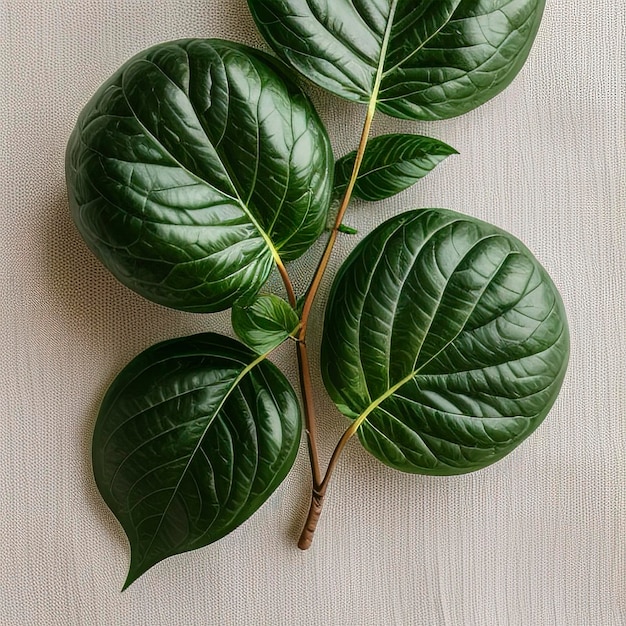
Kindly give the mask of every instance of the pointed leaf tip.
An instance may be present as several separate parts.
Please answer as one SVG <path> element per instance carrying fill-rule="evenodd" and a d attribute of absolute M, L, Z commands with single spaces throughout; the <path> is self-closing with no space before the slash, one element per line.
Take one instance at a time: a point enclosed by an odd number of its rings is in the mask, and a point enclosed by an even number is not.
<path fill-rule="evenodd" d="M 431 137 L 409 134 L 389 134 L 372 138 L 368 142 L 354 187 L 353 196 L 368 201 L 375 201 L 389 198 L 408 188 L 425 176 L 447 157 L 458 152 L 447 144 Z M 352 152 L 337 160 L 335 167 L 335 197 L 342 195 L 350 180 L 357 152 Z"/>
<path fill-rule="evenodd" d="M 105 395 L 97 420 L 92 445 L 94 474 L 99 491 L 123 527 L 131 546 L 131 562 L 123 589 L 127 588 L 150 568 L 167 557 L 208 545 L 232 531 L 252 515 L 276 489 L 290 470 L 298 450 L 301 427 L 300 411 L 296 395 L 288 381 L 274 365 L 235 340 L 211 332 L 164 342 L 150 348 L 139 355 L 118 375 Z"/>

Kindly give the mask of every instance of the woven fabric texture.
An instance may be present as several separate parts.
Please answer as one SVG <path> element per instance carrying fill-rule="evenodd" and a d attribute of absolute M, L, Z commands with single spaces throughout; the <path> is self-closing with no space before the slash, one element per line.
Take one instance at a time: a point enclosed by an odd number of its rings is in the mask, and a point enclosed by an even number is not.
<path fill-rule="evenodd" d="M 309 468 L 304 446 L 289 477 L 261 510 L 229 536 L 214 545 L 164 561 L 121 594 L 128 561 L 126 538 L 95 489 L 90 462 L 90 439 L 100 399 L 117 372 L 139 351 L 160 340 L 208 329 L 231 334 L 228 314 L 202 316 L 175 312 L 150 303 L 121 286 L 88 251 L 70 221 L 64 179 L 64 149 L 78 113 L 102 81 L 132 54 L 159 41 L 187 37 L 224 37 L 264 48 L 243 0 L 0 0 L 0 398 L 2 433 L 0 440 L 0 625 L 53 625 L 430 626 L 614 626 L 626 624 L 626 110 L 626 7 L 615 0 L 549 0 L 540 33 L 525 68 L 508 90 L 476 111 L 456 119 L 426 125 L 377 116 L 372 132 L 416 132 L 438 137 L 459 150 L 417 186 L 382 204 L 356 204 L 347 220 L 360 234 L 341 238 L 331 265 L 331 276 L 361 236 L 384 219 L 410 207 L 445 206 L 497 224 L 522 239 L 549 271 L 564 298 L 572 334 L 571 364 L 561 395 L 543 426 L 506 459 L 480 472 L 452 478 L 409 476 L 388 470 L 352 441 L 338 466 L 312 550 L 302 553 L 294 545 L 308 508 Z M 329 130 L 337 156 L 355 148 L 365 111 L 311 87 L 310 92 Z M 320 398 L 320 447 L 325 461 L 346 424 L 325 395 L 317 370 L 321 305 L 312 318 L 313 382 Z M 297 286 L 304 287 L 320 251 L 316 248 L 293 268 Z M 295 384 L 295 358 L 288 346 L 274 358 Z"/>

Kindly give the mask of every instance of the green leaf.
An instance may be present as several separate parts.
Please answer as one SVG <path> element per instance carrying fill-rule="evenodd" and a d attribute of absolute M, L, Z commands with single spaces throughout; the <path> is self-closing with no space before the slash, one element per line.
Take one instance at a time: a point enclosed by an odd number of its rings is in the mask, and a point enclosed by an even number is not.
<path fill-rule="evenodd" d="M 325 322 L 321 359 L 324 382 L 337 407 L 352 420 L 364 447 L 386 464 L 403 471 L 447 476 L 483 468 L 506 455 L 539 426 L 555 401 L 566 370 L 569 351 L 568 329 L 562 301 L 549 276 L 524 245 L 511 235 L 481 221 L 444 209 L 427 209 L 407 212 L 382 224 L 358 245 L 338 274 L 331 291 Z"/>
<path fill-rule="evenodd" d="M 68 143 L 66 171 L 70 203 L 76 225 L 91 249 L 122 283 L 157 303 L 188 311 L 207 312 L 225 309 L 239 298 L 252 298 L 263 285 L 275 263 L 294 259 L 306 251 L 325 229 L 331 193 L 333 160 L 328 136 L 309 99 L 287 76 L 286 68 L 276 60 L 250 48 L 224 41 L 191 39 L 161 44 L 135 56 L 109 79 L 86 106 Z"/>
<path fill-rule="evenodd" d="M 366 147 L 353 192 L 354 196 L 369 201 L 383 200 L 407 189 L 427 174 L 439 163 L 448 156 L 457 152 L 454 148 L 436 139 L 425 136 L 406 134 L 389 134 L 370 139 Z M 335 167 L 335 196 L 343 194 L 351 177 L 356 156 L 356 150 L 337 160 Z"/>
<path fill-rule="evenodd" d="M 377 101 L 379 110 L 396 117 L 427 120 L 447 118 L 467 112 L 495 96 L 511 82 L 526 60 L 540 23 L 545 0 L 374 0 L 248 0 L 251 11 L 262 34 L 278 55 L 315 83 L 344 98 L 365 103 Z"/>
<path fill-rule="evenodd" d="M 236 341 L 216 334 L 202 334 L 164 342 L 150 348 L 134 359 L 117 377 L 107 392 L 99 413 L 93 438 L 93 467 L 97 486 L 107 504 L 123 526 L 131 545 L 131 562 L 125 588 L 151 567 L 166 557 L 210 544 L 239 526 L 262 505 L 282 481 L 292 466 L 299 445 L 301 425 L 298 401 L 291 386 L 277 368 Z"/>
<path fill-rule="evenodd" d="M 358 229 L 355 228 L 342 223 L 338 227 L 338 231 L 345 234 L 354 235 L 358 234 Z"/>
<path fill-rule="evenodd" d="M 245 306 L 237 303 L 232 308 L 231 317 L 233 328 L 241 340 L 260 354 L 269 352 L 282 343 L 298 329 L 300 322 L 298 315 L 289 304 L 277 296 L 270 294 L 260 296 L 250 304 Z"/>

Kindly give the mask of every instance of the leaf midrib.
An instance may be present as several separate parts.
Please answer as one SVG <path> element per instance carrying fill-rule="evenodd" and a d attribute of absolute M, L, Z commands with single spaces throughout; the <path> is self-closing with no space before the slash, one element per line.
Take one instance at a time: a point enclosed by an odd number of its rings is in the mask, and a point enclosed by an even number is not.
<path fill-rule="evenodd" d="M 418 163 L 430 155 L 425 155 L 422 157 L 406 158 L 390 163 L 389 163 L 361 172 L 357 178 L 357 180 L 362 180 L 366 178 L 370 175 L 398 167 L 406 164 L 411 165 L 421 170 L 425 168 L 420 167 Z M 404 176 L 410 176 L 407 174 L 400 174 Z"/>
<path fill-rule="evenodd" d="M 355 432 L 367 419 L 371 413 L 379 407 L 387 399 L 395 395 L 398 390 L 412 380 L 414 380 L 420 376 L 420 371 L 434 358 L 440 353 L 437 353 L 419 368 L 408 375 L 369 405 L 365 410 L 352 424 L 351 429 Z M 486 417 L 472 416 L 464 414 L 454 414 L 447 412 L 447 414 L 470 419 L 493 420 L 501 419 L 505 420 L 518 419 L 531 419 L 536 416 L 512 416 Z M 543 350 L 528 356 L 534 357 L 547 351 L 553 349 L 556 344 L 562 337 L 563 333 L 560 333 L 555 342 Z M 552 380 L 547 386 L 524 397 L 529 397 L 543 393 L 555 383 Z M 399 399 L 415 403 L 421 406 L 427 406 L 416 402 L 404 396 L 397 394 Z M 452 372 L 455 374 L 475 371 L 475 369 L 470 370 L 462 370 L 458 372 Z M 566 362 L 561 370 L 566 366 Z M 426 374 L 425 376 L 433 376 Z M 446 345 L 442 350 L 448 346 Z"/>
<path fill-rule="evenodd" d="M 185 167 L 154 135 L 142 122 L 129 100 L 123 85 L 125 79 L 122 75 L 120 86 L 123 97 L 131 113 L 145 134 L 179 167 L 200 183 L 213 189 L 225 197 L 237 202 L 266 244 L 277 265 L 283 265 L 278 251 L 271 239 L 253 215 L 241 196 L 234 182 L 232 173 L 225 163 L 223 157 L 219 155 L 215 146 L 208 135 L 200 119 L 195 107 L 188 94 L 177 84 L 154 62 L 145 60 L 161 72 L 170 83 L 186 97 L 201 129 L 209 144 L 214 148 L 222 166 L 224 172 L 236 196 L 232 196 L 217 188 L 201 176 Z"/>
<path fill-rule="evenodd" d="M 381 44 L 380 56 L 376 72 L 375 79 L 370 100 L 370 109 L 375 108 L 383 78 L 385 72 L 384 67 L 388 49 L 391 38 L 391 33 L 393 28 L 393 24 L 399 0 L 393 0 L 391 5 L 385 30 Z"/>
<path fill-rule="evenodd" d="M 264 353 L 256 358 L 243 369 L 237 376 L 214 411 L 206 426 L 199 437 L 196 445 L 190 454 L 187 462 L 181 473 L 179 478 L 172 490 L 172 494 L 160 515 L 160 519 L 158 524 L 148 545 L 143 552 L 143 558 L 136 564 L 135 568 L 140 568 L 141 564 L 145 562 L 152 547 L 158 535 L 169 510 L 177 494 L 181 484 L 198 452 L 200 450 L 205 437 L 215 418 L 222 409 L 226 401 L 246 375 L 260 363 L 268 357 L 269 353 Z"/>
<path fill-rule="evenodd" d="M 370 404 L 353 423 L 351 427 L 355 432 L 371 413 L 403 386 L 410 381 L 415 379 L 426 366 L 444 352 L 460 335 L 465 329 L 469 320 L 479 303 L 484 293 L 495 277 L 500 271 L 506 261 L 511 256 L 520 253 L 517 251 L 511 250 L 504 258 L 479 293 L 463 324 L 451 339 L 444 344 L 439 350 L 426 361 L 418 367 L 414 368 L 411 372 L 397 383 L 390 387 Z M 427 337 L 439 307 L 438 306 L 431 318 L 429 328 L 424 335 L 424 339 L 418 350 L 414 363 L 416 366 L 426 337 Z M 442 296 L 446 289 L 449 281 L 442 292 Z M 479 240 L 481 241 L 489 237 Z"/>
<path fill-rule="evenodd" d="M 390 68 L 384 70 L 381 78 L 385 77 L 396 70 L 423 49 L 427 43 L 437 36 L 452 20 L 458 6 L 451 12 L 449 17 L 429 36 L 414 50 L 400 61 Z M 397 1 L 393 4 L 397 6 Z M 394 15 L 395 13 L 395 6 L 394 7 Z"/>

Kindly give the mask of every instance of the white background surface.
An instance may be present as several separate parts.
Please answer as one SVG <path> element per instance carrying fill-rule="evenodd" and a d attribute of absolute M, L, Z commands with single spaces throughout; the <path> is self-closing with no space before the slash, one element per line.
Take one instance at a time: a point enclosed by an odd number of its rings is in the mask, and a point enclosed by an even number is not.
<path fill-rule="evenodd" d="M 225 37 L 262 47 L 243 0 L 0 0 L 0 585 L 0 625 L 240 625 L 609 626 L 626 624 L 626 194 L 625 145 L 626 7 L 616 0 L 550 0 L 531 58 L 511 88 L 478 110 L 448 122 L 415 124 L 378 116 L 373 133 L 408 131 L 435 135 L 460 150 L 417 186 L 385 204 L 356 205 L 346 221 L 364 234 L 380 221 L 405 208 L 443 205 L 490 221 L 518 235 L 545 265 L 563 294 L 573 335 L 571 365 L 561 396 L 541 429 L 505 460 L 476 474 L 451 478 L 410 477 L 385 468 L 352 442 L 337 470 L 313 549 L 301 554 L 294 545 L 308 506 L 309 472 L 304 446 L 290 476 L 266 505 L 237 531 L 211 547 L 164 561 L 120 595 L 129 556 L 124 534 L 96 492 L 90 468 L 90 438 L 101 395 L 121 367 L 141 350 L 159 340 L 206 329 L 229 332 L 228 315 L 200 316 L 179 313 L 150 304 L 117 283 L 87 251 L 70 221 L 64 183 L 64 147 L 79 112 L 98 85 L 132 54 L 159 41 L 184 37 Z M 338 155 L 355 148 L 364 111 L 311 89 Z M 315 377 L 321 400 L 321 447 L 326 457 L 345 426 Z M 337 248 L 334 269 L 359 237 L 345 237 Z M 294 355 L 287 349 L 276 358 L 293 377 Z M 301 286 L 315 259 L 314 255 L 296 266 Z"/>

